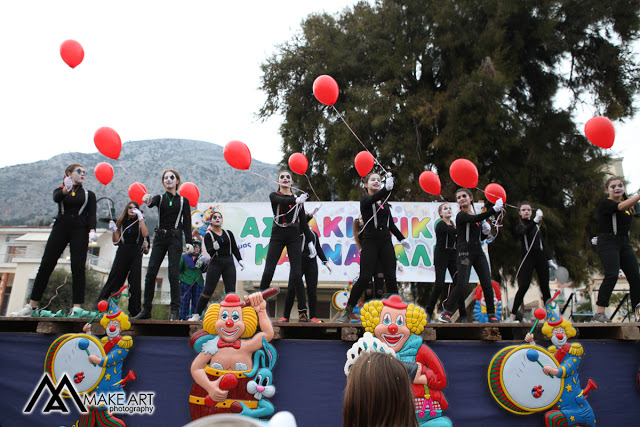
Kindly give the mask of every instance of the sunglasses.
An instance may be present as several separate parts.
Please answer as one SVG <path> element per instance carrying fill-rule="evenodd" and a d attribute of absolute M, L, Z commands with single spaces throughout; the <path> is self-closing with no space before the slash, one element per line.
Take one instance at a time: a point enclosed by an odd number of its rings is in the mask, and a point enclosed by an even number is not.
<path fill-rule="evenodd" d="M 75 172 L 79 174 L 79 175 L 86 176 L 86 170 L 79 168 L 74 171 Z"/>

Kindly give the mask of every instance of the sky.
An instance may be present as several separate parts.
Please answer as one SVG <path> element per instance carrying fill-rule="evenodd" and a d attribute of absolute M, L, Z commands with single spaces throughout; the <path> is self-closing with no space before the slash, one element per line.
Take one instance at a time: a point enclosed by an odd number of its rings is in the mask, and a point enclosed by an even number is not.
<path fill-rule="evenodd" d="M 116 130 L 123 142 L 161 138 L 176 138 L 206 141 L 224 146 L 231 139 L 245 142 L 256 160 L 276 164 L 282 159 L 281 140 L 278 131 L 282 118 L 277 115 L 262 123 L 255 116 L 267 97 L 260 89 L 261 64 L 276 51 L 277 45 L 290 40 L 307 14 L 324 11 L 333 15 L 357 2 L 345 0 L 280 0 L 272 2 L 164 1 L 52 1 L 0 1 L 0 53 L 3 64 L 0 74 L 0 142 L 3 146 L 0 167 L 47 159 L 64 152 L 97 152 L 92 136 L 99 127 L 108 126 Z M 640 186 L 640 169 L 632 163 L 640 157 L 637 139 L 640 133 L 639 117 L 624 124 L 616 123 L 616 139 L 611 154 L 626 157 L 623 165 L 631 191 Z M 85 50 L 84 61 L 73 70 L 60 59 L 60 44 L 67 39 L 77 40 Z M 579 128 L 596 112 L 587 107 L 578 118 Z"/>

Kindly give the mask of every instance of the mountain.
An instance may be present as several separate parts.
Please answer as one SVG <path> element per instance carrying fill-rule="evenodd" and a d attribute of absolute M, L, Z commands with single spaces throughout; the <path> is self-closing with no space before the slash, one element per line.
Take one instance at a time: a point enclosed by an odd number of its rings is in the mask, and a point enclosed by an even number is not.
<path fill-rule="evenodd" d="M 161 176 L 164 169 L 175 169 L 179 174 L 183 183 L 188 181 L 196 184 L 200 193 L 199 201 L 212 203 L 253 201 L 268 201 L 268 194 L 276 188 L 278 166 L 252 160 L 250 171 L 266 177 L 269 181 L 257 176 L 246 170 L 237 170 L 230 167 L 223 157 L 223 147 L 207 142 L 177 139 L 159 139 L 127 142 L 122 145 L 122 151 L 118 160 L 112 160 L 99 153 L 62 153 L 47 160 L 0 168 L 0 185 L 4 190 L 0 202 L 0 225 L 49 225 L 57 213 L 57 206 L 52 199 L 52 191 L 61 184 L 66 165 L 78 162 L 87 168 L 88 174 L 84 184 L 86 188 L 95 192 L 97 198 L 107 197 L 114 201 L 117 218 L 128 200 L 128 187 L 134 182 L 142 182 L 150 194 L 160 194 L 163 190 Z M 114 172 L 113 180 L 106 186 L 98 182 L 92 172 L 99 162 L 106 162 L 112 165 Z M 108 217 L 108 202 L 102 199 L 98 204 L 98 217 Z M 158 212 L 155 208 L 145 214 L 153 224 Z"/>

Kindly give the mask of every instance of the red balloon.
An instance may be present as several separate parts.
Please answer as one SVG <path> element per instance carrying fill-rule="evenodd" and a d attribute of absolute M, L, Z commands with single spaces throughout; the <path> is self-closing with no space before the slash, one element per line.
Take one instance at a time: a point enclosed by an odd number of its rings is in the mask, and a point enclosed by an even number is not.
<path fill-rule="evenodd" d="M 541 308 L 536 308 L 535 312 L 534 310 L 534 317 L 535 315 L 536 319 L 541 320 L 545 318 L 546 317 L 546 313 L 545 309 Z"/>
<path fill-rule="evenodd" d="M 612 123 L 608 118 L 601 116 L 597 116 L 588 120 L 585 126 L 585 136 L 590 142 L 599 147 L 607 149 L 613 146 L 615 138 L 615 129 Z"/>
<path fill-rule="evenodd" d="M 81 45 L 77 41 L 73 40 L 66 40 L 61 44 L 60 49 L 60 54 L 63 60 L 66 64 L 72 68 L 74 68 L 80 64 L 83 60 L 84 56 L 84 51 Z"/>
<path fill-rule="evenodd" d="M 181 184 L 179 192 L 181 196 L 187 198 L 191 207 L 196 207 L 199 199 L 199 191 L 196 185 L 190 182 L 186 182 Z"/>
<path fill-rule="evenodd" d="M 107 310 L 108 306 L 108 304 L 106 300 L 101 300 L 97 305 L 98 310 L 101 312 L 103 312 Z"/>
<path fill-rule="evenodd" d="M 371 153 L 365 151 L 361 151 L 356 155 L 354 163 L 357 171 L 361 177 L 365 177 L 373 168 L 374 164 L 374 159 Z"/>
<path fill-rule="evenodd" d="M 306 157 L 301 153 L 295 153 L 290 156 L 288 163 L 290 168 L 293 172 L 297 174 L 304 175 L 308 168 L 308 161 Z"/>
<path fill-rule="evenodd" d="M 114 171 L 111 165 L 105 162 L 101 162 L 94 168 L 94 173 L 98 181 L 104 185 L 106 185 L 110 183 L 114 175 Z"/>
<path fill-rule="evenodd" d="M 315 79 L 313 86 L 313 92 L 318 101 L 324 104 L 329 106 L 334 105 L 338 98 L 339 94 L 339 88 L 337 83 L 331 76 L 327 75 L 321 75 Z"/>
<path fill-rule="evenodd" d="M 471 188 L 475 188 L 478 183 L 478 172 L 476 166 L 470 161 L 466 159 L 457 159 L 451 164 L 449 172 L 451 177 L 455 183 L 462 187 Z"/>
<path fill-rule="evenodd" d="M 249 168 L 251 164 L 251 154 L 249 148 L 241 141 L 234 140 L 227 143 L 224 148 L 223 154 L 225 159 L 230 166 L 236 169 L 245 170 Z"/>
<path fill-rule="evenodd" d="M 439 195 L 441 191 L 441 183 L 438 175 L 431 171 L 425 171 L 421 173 L 419 178 L 419 182 L 422 189 L 426 192 L 433 195 Z"/>
<path fill-rule="evenodd" d="M 147 195 L 147 190 L 145 186 L 138 182 L 134 182 L 136 183 L 131 184 L 128 189 L 128 193 L 130 200 L 136 201 L 140 205 L 144 204 L 142 198 L 146 193 Z"/>
<path fill-rule="evenodd" d="M 121 141 L 120 137 L 116 131 L 109 127 L 101 127 L 94 133 L 94 142 L 98 150 L 107 157 L 114 159 L 118 159 L 121 151 Z"/>
<path fill-rule="evenodd" d="M 504 188 L 500 185 L 496 183 L 491 183 L 486 186 L 484 191 L 486 197 L 491 203 L 495 203 L 498 199 L 498 198 L 502 198 L 503 202 L 506 202 L 507 198 L 506 192 Z"/>

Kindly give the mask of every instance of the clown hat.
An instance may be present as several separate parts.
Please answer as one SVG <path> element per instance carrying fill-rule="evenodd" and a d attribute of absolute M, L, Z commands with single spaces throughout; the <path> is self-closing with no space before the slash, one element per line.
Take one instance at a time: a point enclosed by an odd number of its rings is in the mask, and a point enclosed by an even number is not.
<path fill-rule="evenodd" d="M 223 302 L 220 303 L 220 306 L 225 307 L 234 307 L 243 305 L 243 303 L 238 295 L 234 293 L 230 293 L 228 294 L 227 294 Z"/>
<path fill-rule="evenodd" d="M 388 300 L 384 300 L 382 301 L 384 305 L 385 306 L 390 307 L 396 309 L 403 309 L 407 308 L 408 304 L 404 303 L 399 295 L 392 295 Z"/>
<path fill-rule="evenodd" d="M 108 312 L 107 310 L 106 316 L 108 319 L 112 319 L 118 317 L 116 316 L 120 315 L 121 311 L 116 303 L 112 297 L 109 301 Z"/>

